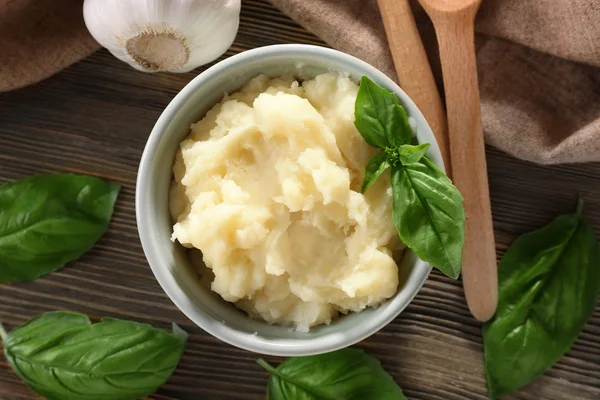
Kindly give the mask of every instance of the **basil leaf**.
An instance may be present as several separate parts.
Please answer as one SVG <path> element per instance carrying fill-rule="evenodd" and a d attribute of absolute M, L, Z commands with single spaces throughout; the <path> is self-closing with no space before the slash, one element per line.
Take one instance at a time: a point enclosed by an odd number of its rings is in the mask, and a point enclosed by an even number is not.
<path fill-rule="evenodd" d="M 416 146 L 412 145 L 403 145 L 399 147 L 399 158 L 400 162 L 404 165 L 414 164 L 423 158 L 430 147 L 430 143 L 424 143 Z"/>
<path fill-rule="evenodd" d="M 571 346 L 593 312 L 600 290 L 600 257 L 597 238 L 592 227 L 578 212 L 577 214 L 559 216 L 547 226 L 519 237 L 505 253 L 499 265 L 499 301 L 496 316 L 483 326 L 483 331 L 486 372 L 490 396 L 495 397 L 517 390 L 535 379 L 554 364 Z"/>
<path fill-rule="evenodd" d="M 394 134 L 395 141 L 391 142 L 392 145 L 396 147 L 406 144 L 410 144 L 413 139 L 413 129 L 410 124 L 408 117 L 405 110 L 400 104 L 394 107 L 398 119 L 399 117 L 399 124 L 396 128 L 396 132 Z"/>
<path fill-rule="evenodd" d="M 448 276 L 455 279 L 460 275 L 462 260 L 462 251 L 464 240 L 464 224 L 465 218 L 464 209 L 462 205 L 463 199 L 460 193 L 447 176 L 425 157 L 416 163 L 405 165 L 392 166 L 393 219 L 402 241 L 417 254 L 420 259 L 431 264 Z"/>
<path fill-rule="evenodd" d="M 462 196 L 447 176 L 424 157 L 430 145 L 428 143 L 412 146 L 412 130 L 407 116 L 395 95 L 363 76 L 360 85 L 355 104 L 355 125 L 367 143 L 375 147 L 384 148 L 386 164 L 382 160 L 384 156 L 379 155 L 370 160 L 366 168 L 362 189 L 363 193 L 385 170 L 388 166 L 392 165 L 393 217 L 401 239 L 410 248 L 424 261 L 429 262 L 450 277 L 456 279 L 460 274 L 462 263 L 462 249 L 464 241 L 464 223 L 465 219 Z"/>
<path fill-rule="evenodd" d="M 379 86 L 365 76 L 362 76 L 355 104 L 355 126 L 368 144 L 376 148 L 395 147 L 405 144 L 410 143 L 412 136 L 412 131 L 405 111 L 400 105 L 397 96 L 385 89 Z"/>
<path fill-rule="evenodd" d="M 363 182 L 361 189 L 361 193 L 365 193 L 368 188 L 377 180 L 390 165 L 386 159 L 386 152 L 382 152 L 372 157 L 368 163 L 365 169 L 365 174 Z"/>
<path fill-rule="evenodd" d="M 271 373 L 267 390 L 267 400 L 407 400 L 400 388 L 383 369 L 378 360 L 361 350 L 348 348 L 325 354 L 288 359 L 276 368 L 259 358 L 258 363 Z"/>
<path fill-rule="evenodd" d="M 108 183 L 96 177 L 68 174 L 36 175 L 35 177 L 0 185 L 0 282 L 15 282 L 32 280 L 59 269 L 67 262 L 77 258 L 92 247 L 107 228 L 120 187 L 116 184 Z"/>
<path fill-rule="evenodd" d="M 145 324 L 107 318 L 93 325 L 85 315 L 67 312 L 50 312 L 37 317 L 7 334 L 0 329 L 6 357 L 15 372 L 23 379 L 30 389 L 49 400 L 134 400 L 144 397 L 153 392 L 167 380 L 177 365 L 184 350 L 187 334 L 174 325 L 173 335 Z"/>

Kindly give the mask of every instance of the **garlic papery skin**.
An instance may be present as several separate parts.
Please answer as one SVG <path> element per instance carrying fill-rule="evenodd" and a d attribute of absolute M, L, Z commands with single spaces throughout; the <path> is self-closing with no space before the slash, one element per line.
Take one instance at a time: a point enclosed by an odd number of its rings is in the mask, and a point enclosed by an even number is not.
<path fill-rule="evenodd" d="M 231 46 L 238 30 L 241 0 L 84 0 L 83 11 L 86 26 L 93 37 L 116 57 L 141 71 L 150 72 L 168 71 L 173 72 L 186 72 L 217 59 Z"/>

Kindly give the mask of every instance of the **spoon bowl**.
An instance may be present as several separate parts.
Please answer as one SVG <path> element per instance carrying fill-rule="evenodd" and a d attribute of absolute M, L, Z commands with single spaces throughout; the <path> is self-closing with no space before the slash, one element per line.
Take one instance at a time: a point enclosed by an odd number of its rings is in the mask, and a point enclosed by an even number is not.
<path fill-rule="evenodd" d="M 446 13 L 453 12 L 463 12 L 466 10 L 472 10 L 477 11 L 482 1 L 483 0 L 419 0 L 420 3 L 430 16 L 431 18 L 430 10 L 440 12 Z"/>

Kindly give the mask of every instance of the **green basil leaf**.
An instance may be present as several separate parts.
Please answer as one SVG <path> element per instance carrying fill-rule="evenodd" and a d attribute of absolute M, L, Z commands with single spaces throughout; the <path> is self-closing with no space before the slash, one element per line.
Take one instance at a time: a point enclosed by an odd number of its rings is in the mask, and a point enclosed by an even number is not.
<path fill-rule="evenodd" d="M 490 396 L 495 397 L 517 390 L 535 379 L 548 369 L 570 348 L 594 310 L 600 290 L 600 256 L 597 238 L 592 227 L 578 212 L 577 214 L 559 216 L 547 226 L 519 237 L 505 253 L 499 265 L 499 302 L 495 317 L 483 326 L 483 332 L 486 372 Z"/>
<path fill-rule="evenodd" d="M 37 317 L 9 333 L 0 330 L 4 344 L 5 355 L 13 370 L 23 379 L 30 389 L 49 400 L 135 400 L 152 393 L 167 380 L 176 367 L 183 352 L 187 336 L 182 330 L 174 325 L 173 334 L 139 323 L 107 318 L 93 325 L 85 315 L 67 312 L 50 312 Z"/>
<path fill-rule="evenodd" d="M 390 165 L 386 159 L 386 152 L 381 152 L 372 157 L 368 163 L 365 169 L 365 174 L 363 182 L 361 189 L 361 193 L 365 193 L 368 188 L 377 180 Z"/>
<path fill-rule="evenodd" d="M 15 282 L 32 280 L 59 269 L 91 248 L 107 228 L 120 187 L 116 184 L 108 183 L 96 177 L 68 174 L 36 175 L 35 177 L 0 185 L 0 282 Z"/>
<path fill-rule="evenodd" d="M 400 104 L 394 107 L 398 119 L 399 117 L 399 124 L 397 127 L 394 133 L 393 131 L 395 140 L 391 144 L 396 147 L 406 144 L 410 144 L 413 140 L 413 129 L 410 124 L 407 114 L 405 110 Z"/>
<path fill-rule="evenodd" d="M 379 86 L 365 76 L 362 76 L 359 89 L 355 103 L 355 125 L 360 133 L 368 144 L 376 148 L 395 147 L 405 144 L 410 143 L 412 136 L 412 131 L 405 110 L 402 108 L 396 95 Z"/>
<path fill-rule="evenodd" d="M 462 196 L 450 179 L 429 160 L 424 157 L 416 163 L 407 165 L 398 164 L 392 167 L 393 215 L 393 219 L 402 241 L 417 254 L 420 259 L 431 264 L 453 279 L 457 279 L 460 274 L 462 263 L 462 251 L 464 240 L 464 226 L 465 216 Z"/>
<path fill-rule="evenodd" d="M 429 142 L 415 146 L 413 145 L 403 145 L 399 147 L 399 157 L 400 161 L 403 165 L 407 165 L 416 163 L 424 157 L 430 146 Z"/>
<path fill-rule="evenodd" d="M 267 390 L 267 400 L 407 400 L 400 388 L 381 366 L 378 360 L 359 349 L 348 348 L 325 354 L 288 359 L 276 368 L 259 358 L 258 363 L 271 373 Z"/>

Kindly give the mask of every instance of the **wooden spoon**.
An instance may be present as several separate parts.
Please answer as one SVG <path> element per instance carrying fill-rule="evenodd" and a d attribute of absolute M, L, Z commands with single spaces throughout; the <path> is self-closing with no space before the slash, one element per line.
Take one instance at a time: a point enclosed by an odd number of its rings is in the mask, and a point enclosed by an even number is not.
<path fill-rule="evenodd" d="M 486 161 L 480 107 L 474 40 L 474 19 L 482 0 L 419 0 L 434 24 L 439 45 L 445 91 L 448 120 L 450 151 L 452 162 L 452 176 L 456 185 L 463 195 L 466 215 L 462 277 L 467 303 L 473 316 L 480 321 L 485 321 L 491 318 L 495 312 L 498 300 L 497 269 Z"/>
<path fill-rule="evenodd" d="M 418 29 L 408 0 L 377 0 L 382 17 L 398 80 L 401 87 L 415 103 L 428 122 L 436 138 L 445 166 L 447 174 L 451 174 L 451 161 L 448 142 L 446 114 Z"/>

